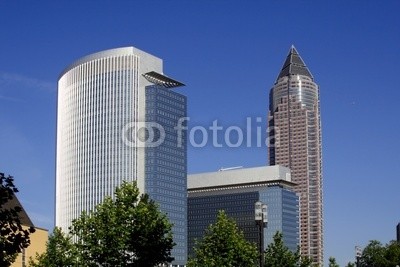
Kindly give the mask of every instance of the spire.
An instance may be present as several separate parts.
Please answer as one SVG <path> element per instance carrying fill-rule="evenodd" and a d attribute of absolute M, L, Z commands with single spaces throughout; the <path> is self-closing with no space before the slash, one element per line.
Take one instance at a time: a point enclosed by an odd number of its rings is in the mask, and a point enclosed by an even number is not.
<path fill-rule="evenodd" d="M 289 53 L 285 61 L 277 79 L 277 80 L 282 77 L 292 75 L 298 75 L 296 74 L 307 76 L 313 79 L 313 77 L 311 73 L 307 67 L 299 54 L 294 46 L 295 45 L 292 45 L 289 51 Z"/>

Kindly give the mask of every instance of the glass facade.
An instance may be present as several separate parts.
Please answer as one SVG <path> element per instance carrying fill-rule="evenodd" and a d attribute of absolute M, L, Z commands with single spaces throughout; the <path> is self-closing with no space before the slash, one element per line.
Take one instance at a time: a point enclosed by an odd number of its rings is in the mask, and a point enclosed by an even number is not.
<path fill-rule="evenodd" d="M 193 248 L 195 244 L 195 239 L 199 240 L 203 237 L 205 230 L 210 224 L 214 223 L 219 210 L 224 210 L 227 214 L 227 215 L 235 220 L 239 227 L 244 233 L 247 240 L 257 243 L 258 241 L 258 229 L 254 221 L 254 203 L 259 200 L 259 192 L 250 192 L 248 193 L 242 193 L 219 195 L 196 197 L 191 197 L 189 192 L 188 205 L 188 236 L 189 256 L 193 254 Z"/>
<path fill-rule="evenodd" d="M 399 223 L 396 228 L 397 236 L 397 242 L 400 242 L 400 223 Z"/>
<path fill-rule="evenodd" d="M 293 252 L 297 251 L 299 243 L 299 198 L 293 191 L 277 186 L 271 186 L 266 189 L 260 190 L 260 200 L 268 205 L 268 227 L 265 232 L 264 243 L 269 244 L 273 242 L 273 236 L 277 231 L 282 232 L 285 245 Z"/>
<path fill-rule="evenodd" d="M 285 246 L 295 252 L 299 243 L 298 197 L 294 192 L 279 185 L 269 186 L 264 186 L 258 187 L 251 191 L 247 189 L 243 189 L 244 192 L 240 192 L 240 189 L 223 189 L 219 192 L 209 191 L 210 195 L 205 191 L 200 192 L 201 196 L 195 196 L 189 190 L 188 207 L 188 246 L 189 256 L 193 254 L 193 249 L 196 239 L 200 240 L 203 236 L 208 225 L 215 222 L 216 217 L 219 210 L 225 210 L 228 216 L 232 218 L 236 221 L 238 226 L 244 233 L 247 240 L 258 244 L 259 240 L 258 233 L 258 228 L 255 223 L 254 216 L 254 208 L 255 202 L 260 201 L 268 205 L 268 224 L 264 232 L 264 244 L 265 248 L 273 241 L 272 237 L 278 231 L 283 233 Z"/>
<path fill-rule="evenodd" d="M 187 251 L 187 163 L 186 132 L 182 131 L 182 140 L 179 139 L 176 127 L 179 123 L 179 119 L 186 117 L 186 97 L 169 89 L 156 85 L 146 87 L 146 122 L 153 124 L 154 128 L 150 125 L 154 131 L 154 136 L 151 141 L 158 141 L 164 140 L 159 145 L 146 147 L 145 160 L 145 191 L 154 200 L 159 204 L 161 210 L 166 213 L 173 226 L 174 241 L 176 245 L 173 250 L 172 254 L 175 260 L 172 264 L 179 265 L 186 265 Z M 165 134 L 162 138 L 163 132 L 156 127 L 161 127 Z"/>

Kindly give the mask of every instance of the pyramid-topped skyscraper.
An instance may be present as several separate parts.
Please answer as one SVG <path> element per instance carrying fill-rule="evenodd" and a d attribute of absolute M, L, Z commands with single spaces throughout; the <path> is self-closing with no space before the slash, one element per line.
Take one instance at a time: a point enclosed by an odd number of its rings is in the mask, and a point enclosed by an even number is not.
<path fill-rule="evenodd" d="M 289 53 L 285 61 L 281 71 L 279 74 L 278 79 L 289 75 L 297 75 L 297 74 L 309 77 L 309 78 L 313 79 L 313 77 L 309 70 L 306 66 L 304 62 L 297 51 L 293 45 L 292 45 L 290 49 Z"/>
<path fill-rule="evenodd" d="M 292 46 L 274 85 L 270 92 L 269 114 L 268 118 L 270 142 L 269 147 L 269 165 L 282 165 L 290 168 L 292 172 L 292 181 L 297 184 L 295 190 L 300 197 L 300 242 L 301 254 L 310 256 L 315 263 L 323 264 L 323 213 L 321 136 L 319 86 L 314 82 L 314 78 L 294 46 Z"/>

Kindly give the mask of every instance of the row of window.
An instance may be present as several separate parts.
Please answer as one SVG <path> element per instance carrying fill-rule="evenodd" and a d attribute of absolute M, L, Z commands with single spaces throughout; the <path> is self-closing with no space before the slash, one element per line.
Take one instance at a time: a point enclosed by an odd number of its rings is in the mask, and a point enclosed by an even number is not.
<path fill-rule="evenodd" d="M 185 103 L 186 101 L 186 97 L 180 94 L 169 90 L 164 88 L 156 88 L 158 94 L 162 95 L 160 96 L 165 96 L 165 98 L 161 98 L 161 100 L 176 100 L 172 103 L 176 103 L 175 101 L 182 102 L 180 103 Z"/>

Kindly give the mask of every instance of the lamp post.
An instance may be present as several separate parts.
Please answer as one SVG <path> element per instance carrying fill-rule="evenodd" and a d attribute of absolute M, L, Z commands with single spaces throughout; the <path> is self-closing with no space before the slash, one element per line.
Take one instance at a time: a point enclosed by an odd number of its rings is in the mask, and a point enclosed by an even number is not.
<path fill-rule="evenodd" d="M 262 203 L 261 201 L 257 201 L 255 204 L 255 221 L 259 228 L 259 257 L 260 257 L 259 261 L 259 265 L 260 267 L 264 267 L 264 229 L 267 225 L 268 221 L 267 204 Z"/>

